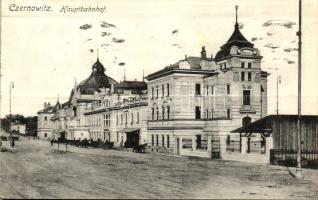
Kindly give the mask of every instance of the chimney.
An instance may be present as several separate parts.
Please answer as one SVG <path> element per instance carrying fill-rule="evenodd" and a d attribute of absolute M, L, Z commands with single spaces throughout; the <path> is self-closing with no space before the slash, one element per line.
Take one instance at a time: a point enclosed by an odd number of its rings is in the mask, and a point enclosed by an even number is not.
<path fill-rule="evenodd" d="M 201 59 L 204 60 L 206 59 L 206 53 L 205 46 L 202 46 L 201 55 Z"/>
<path fill-rule="evenodd" d="M 45 101 L 44 103 L 44 108 L 48 107 L 47 106 L 47 103 Z"/>
<path fill-rule="evenodd" d="M 47 105 L 48 108 L 50 106 L 50 102 L 48 102 Z"/>
<path fill-rule="evenodd" d="M 185 54 L 185 60 L 187 60 L 187 54 Z"/>
<path fill-rule="evenodd" d="M 211 58 L 213 61 L 213 54 L 211 54 Z"/>

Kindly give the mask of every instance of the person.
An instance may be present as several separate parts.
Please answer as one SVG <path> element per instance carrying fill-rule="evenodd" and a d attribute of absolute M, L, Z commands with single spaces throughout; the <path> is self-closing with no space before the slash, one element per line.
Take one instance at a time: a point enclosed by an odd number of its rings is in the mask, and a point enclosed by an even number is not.
<path fill-rule="evenodd" d="M 12 138 L 11 142 L 11 146 L 13 149 L 15 145 L 15 141 L 13 137 Z"/>
<path fill-rule="evenodd" d="M 53 146 L 53 139 L 51 139 L 51 146 Z"/>

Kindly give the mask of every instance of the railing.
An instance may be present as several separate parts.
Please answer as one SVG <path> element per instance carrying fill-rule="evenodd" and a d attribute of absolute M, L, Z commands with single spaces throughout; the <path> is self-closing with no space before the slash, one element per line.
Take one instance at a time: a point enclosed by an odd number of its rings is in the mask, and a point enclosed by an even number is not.
<path fill-rule="evenodd" d="M 297 153 L 299 153 L 295 150 L 271 149 L 273 150 L 270 150 L 270 163 L 274 165 L 279 165 L 292 167 L 296 167 L 297 165 Z M 318 150 L 302 150 L 301 158 L 302 158 L 301 166 L 305 168 L 309 168 L 318 169 Z"/>

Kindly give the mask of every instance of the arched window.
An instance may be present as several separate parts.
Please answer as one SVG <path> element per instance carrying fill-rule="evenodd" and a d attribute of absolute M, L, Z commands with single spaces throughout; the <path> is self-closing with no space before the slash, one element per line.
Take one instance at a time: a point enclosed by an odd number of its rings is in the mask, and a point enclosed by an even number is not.
<path fill-rule="evenodd" d="M 246 116 L 247 117 L 242 118 L 242 126 L 244 126 L 252 122 L 251 121 L 252 119 L 250 117 Z"/>

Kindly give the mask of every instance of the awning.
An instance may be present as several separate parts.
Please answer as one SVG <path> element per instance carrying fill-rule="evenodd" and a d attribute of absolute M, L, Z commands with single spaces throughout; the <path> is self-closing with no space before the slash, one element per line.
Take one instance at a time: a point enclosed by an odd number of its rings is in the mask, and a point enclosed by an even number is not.
<path fill-rule="evenodd" d="M 121 130 L 118 132 L 123 132 L 127 133 L 141 130 L 137 128 L 125 128 Z"/>

